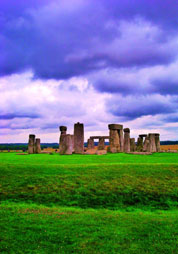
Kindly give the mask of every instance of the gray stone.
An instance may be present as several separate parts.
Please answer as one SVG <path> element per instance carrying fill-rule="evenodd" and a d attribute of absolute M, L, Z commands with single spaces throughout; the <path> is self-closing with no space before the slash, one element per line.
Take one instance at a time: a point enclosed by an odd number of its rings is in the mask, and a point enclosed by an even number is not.
<path fill-rule="evenodd" d="M 148 137 L 147 136 L 147 134 L 140 134 L 139 137 L 144 138 Z"/>
<path fill-rule="evenodd" d="M 67 127 L 65 126 L 60 126 L 59 128 L 62 135 L 65 134 L 66 134 L 67 130 Z"/>
<path fill-rule="evenodd" d="M 143 151 L 143 138 L 139 136 L 137 140 L 137 146 L 136 150 L 139 152 Z"/>
<path fill-rule="evenodd" d="M 109 136 L 91 136 L 90 139 L 101 139 L 99 138 L 109 139 Z"/>
<path fill-rule="evenodd" d="M 38 137 L 35 141 L 35 153 L 39 154 L 40 152 L 41 154 L 41 149 L 40 140 Z"/>
<path fill-rule="evenodd" d="M 117 130 L 110 129 L 110 137 L 109 141 L 110 145 L 109 144 L 110 150 L 111 153 L 115 153 L 120 152 L 121 149 L 120 142 L 119 134 Z"/>
<path fill-rule="evenodd" d="M 109 130 L 122 130 L 123 129 L 123 125 L 117 124 L 109 124 L 108 126 Z"/>
<path fill-rule="evenodd" d="M 124 138 L 123 129 L 121 129 L 117 132 L 119 133 L 120 145 L 120 152 L 123 152 L 124 150 Z"/>
<path fill-rule="evenodd" d="M 130 138 L 130 150 L 131 152 L 135 152 L 136 151 L 135 138 Z"/>
<path fill-rule="evenodd" d="M 101 138 L 100 136 L 98 146 L 98 150 L 104 150 L 105 148 L 105 140 L 102 136 Z"/>
<path fill-rule="evenodd" d="M 150 152 L 154 152 L 152 153 L 157 152 L 156 146 L 155 135 L 154 133 L 151 133 L 147 136 L 149 136 L 150 146 Z"/>
<path fill-rule="evenodd" d="M 99 155 L 103 155 L 107 153 L 107 151 L 105 150 L 97 150 L 95 154 Z"/>
<path fill-rule="evenodd" d="M 124 152 L 126 153 L 130 152 L 130 129 L 129 128 L 125 128 L 124 131 Z"/>
<path fill-rule="evenodd" d="M 143 152 L 150 152 L 151 151 L 150 146 L 150 140 L 148 136 L 145 138 L 145 140 L 143 146 Z"/>
<path fill-rule="evenodd" d="M 109 131 L 109 148 L 108 150 L 113 153 L 119 152 L 123 152 L 124 150 L 124 142 L 123 129 L 123 125 L 117 124 L 110 124 L 108 125 Z"/>
<path fill-rule="evenodd" d="M 68 155 L 72 154 L 73 150 L 73 144 L 72 135 L 68 134 L 64 135 L 61 135 L 61 142 L 62 140 L 60 147 L 60 154 L 63 155 Z"/>
<path fill-rule="evenodd" d="M 155 134 L 155 138 L 156 148 L 157 152 L 160 152 L 160 134 Z"/>
<path fill-rule="evenodd" d="M 89 137 L 87 144 L 87 148 L 89 149 L 93 149 L 95 147 L 94 143 L 94 139 L 90 138 Z"/>
<path fill-rule="evenodd" d="M 60 135 L 59 144 L 59 153 L 62 154 L 63 154 L 63 152 L 65 148 L 65 143 L 66 139 L 65 138 L 67 131 L 67 127 L 65 126 L 60 126 L 59 129 L 61 133 Z"/>
<path fill-rule="evenodd" d="M 74 126 L 74 152 L 77 154 L 83 154 L 84 152 L 84 126 L 83 124 L 78 122 L 78 124 L 77 122 Z"/>
<path fill-rule="evenodd" d="M 30 154 L 34 154 L 35 152 L 35 135 L 34 134 L 30 134 L 29 136 L 28 149 L 28 153 Z"/>

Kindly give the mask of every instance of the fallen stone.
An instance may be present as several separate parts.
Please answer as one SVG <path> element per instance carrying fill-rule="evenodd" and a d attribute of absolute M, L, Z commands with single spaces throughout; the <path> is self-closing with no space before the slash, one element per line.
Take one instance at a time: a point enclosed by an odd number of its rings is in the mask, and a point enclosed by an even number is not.
<path fill-rule="evenodd" d="M 95 154 L 98 155 L 102 155 L 107 154 L 107 151 L 105 150 L 97 150 Z"/>
<path fill-rule="evenodd" d="M 153 153 L 149 152 L 128 152 L 130 153 L 126 153 L 129 154 L 142 155 L 151 155 Z"/>

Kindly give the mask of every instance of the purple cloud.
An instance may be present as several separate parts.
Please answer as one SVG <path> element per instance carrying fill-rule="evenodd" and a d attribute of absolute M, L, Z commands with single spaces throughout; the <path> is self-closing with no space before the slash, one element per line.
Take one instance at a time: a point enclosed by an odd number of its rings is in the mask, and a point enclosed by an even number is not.
<path fill-rule="evenodd" d="M 84 75 L 87 73 L 111 66 L 116 68 L 129 67 L 151 66 L 158 64 L 167 64 L 173 61 L 175 57 L 175 49 L 168 44 L 172 38 L 167 37 L 167 26 L 165 31 L 164 28 L 165 23 L 164 18 L 168 16 L 168 11 L 163 11 L 155 17 L 149 10 L 159 11 L 163 5 L 160 1 L 156 4 L 151 1 L 133 1 L 133 3 L 126 1 L 112 1 L 108 7 L 108 2 L 104 1 L 97 4 L 92 1 L 73 1 L 79 4 L 75 7 L 67 1 L 65 5 L 63 1 L 40 1 L 37 3 L 34 1 L 29 1 L 25 4 L 21 1 L 17 1 L 15 9 L 10 4 L 10 0 L 6 4 L 2 2 L 3 7 L 1 16 L 2 26 L 2 33 L 0 39 L 2 47 L 0 62 L 0 75 L 7 75 L 30 69 L 33 70 L 35 76 L 45 79 L 53 78 L 58 79 L 66 79 L 73 76 Z M 170 13 L 175 14 L 175 4 L 171 1 L 168 6 Z M 162 21 L 162 26 L 160 30 L 156 27 Z M 173 28 L 176 21 L 171 19 Z"/>
<path fill-rule="evenodd" d="M 114 115 L 119 117 L 123 117 L 124 120 L 132 120 L 143 116 L 152 115 L 165 114 L 172 113 L 176 112 L 177 106 L 177 104 L 173 103 L 166 98 L 158 96 L 133 96 L 135 97 L 128 96 L 126 97 L 116 96 L 111 97 L 106 103 L 108 111 Z"/>
<path fill-rule="evenodd" d="M 0 114 L 0 120 L 10 120 L 16 118 L 32 118 L 30 119 L 40 118 L 40 115 L 35 113 L 27 114 L 29 113 L 9 113 L 5 114 Z"/>
<path fill-rule="evenodd" d="M 13 132 L 28 129 L 29 132 L 34 129 L 46 133 L 54 133 L 55 129 L 58 136 L 58 125 L 65 124 L 72 128 L 74 122 L 83 121 L 88 131 L 104 129 L 108 122 L 127 121 L 134 122 L 134 119 L 139 118 L 140 126 L 150 127 L 150 122 L 141 123 L 141 119 L 154 117 L 154 127 L 167 122 L 176 124 L 177 120 L 178 88 L 178 78 L 177 74 L 178 58 L 177 42 L 178 38 L 177 28 L 178 24 L 177 14 L 178 10 L 178 0 L 148 0 L 123 0 L 119 1 L 111 0 L 96 1 L 92 0 L 31 0 L 27 1 L 17 0 L 14 5 L 11 0 L 1 0 L 0 5 L 0 27 L 1 31 L 0 38 L 0 123 L 2 128 Z"/>

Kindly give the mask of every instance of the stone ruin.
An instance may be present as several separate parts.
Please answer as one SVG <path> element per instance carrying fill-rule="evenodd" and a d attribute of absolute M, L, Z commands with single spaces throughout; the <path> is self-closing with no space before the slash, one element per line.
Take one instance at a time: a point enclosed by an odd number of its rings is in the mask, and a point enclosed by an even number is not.
<path fill-rule="evenodd" d="M 149 153 L 160 152 L 160 136 L 158 133 L 140 134 L 137 140 L 136 144 L 135 139 L 130 137 L 130 128 L 123 128 L 123 125 L 119 124 L 108 124 L 109 132 L 109 136 L 92 136 L 88 139 L 87 144 L 87 151 L 85 151 L 84 146 L 84 125 L 80 123 L 76 123 L 74 126 L 74 134 L 67 134 L 67 126 L 60 126 L 60 130 L 61 134 L 59 144 L 60 142 L 60 147 L 59 151 L 61 155 L 74 153 L 77 154 L 82 154 L 86 153 L 89 154 L 94 152 L 96 154 L 105 154 L 106 150 L 112 153 L 118 153 L 122 152 L 127 153 L 143 153 L 147 154 Z M 109 140 L 109 145 L 107 148 L 105 145 L 105 140 Z M 95 139 L 98 143 L 97 149 L 95 146 Z"/>
<path fill-rule="evenodd" d="M 109 124 L 108 126 L 109 132 L 109 136 L 92 136 L 88 139 L 87 144 L 87 148 L 84 148 L 84 124 L 78 122 L 78 123 L 74 124 L 74 134 L 67 134 L 67 126 L 60 126 L 59 129 L 61 133 L 59 141 L 60 146 L 59 149 L 59 153 L 62 155 L 70 155 L 74 153 L 77 154 L 105 154 L 106 152 L 115 153 L 133 153 L 148 154 L 158 152 L 160 152 L 160 134 L 158 133 L 140 134 L 136 143 L 134 138 L 130 137 L 130 128 L 123 128 L 123 125 L 119 124 Z M 30 133 L 29 137 L 28 148 L 28 153 L 31 154 L 37 153 L 41 153 L 40 139 L 34 137 L 36 136 Z M 109 142 L 109 146 L 105 146 L 105 142 L 107 139 Z M 98 147 L 95 146 L 95 140 L 99 141 L 98 142 Z"/>
<path fill-rule="evenodd" d="M 28 153 L 31 154 L 36 154 L 41 153 L 41 149 L 40 140 L 39 138 L 35 138 L 35 135 L 34 134 L 30 134 L 29 136 L 28 149 Z"/>
<path fill-rule="evenodd" d="M 62 155 L 69 155 L 73 153 L 79 154 L 83 154 L 84 152 L 84 125 L 78 122 L 79 123 L 74 124 L 74 134 L 67 134 L 67 127 L 65 126 L 60 126 L 59 128 L 61 133 L 59 142 L 60 146 L 59 149 L 59 153 Z"/>

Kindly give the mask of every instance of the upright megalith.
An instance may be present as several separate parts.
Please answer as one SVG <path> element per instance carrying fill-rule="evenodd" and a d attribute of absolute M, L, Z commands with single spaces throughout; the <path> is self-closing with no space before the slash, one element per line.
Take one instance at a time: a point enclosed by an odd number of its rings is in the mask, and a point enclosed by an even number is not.
<path fill-rule="evenodd" d="M 155 133 L 155 138 L 156 148 L 157 152 L 160 152 L 160 134 L 159 133 Z"/>
<path fill-rule="evenodd" d="M 61 126 L 59 127 L 61 134 L 62 135 L 66 135 L 67 131 L 67 127 L 65 126 Z"/>
<path fill-rule="evenodd" d="M 130 129 L 129 128 L 125 128 L 124 131 L 124 152 L 128 153 L 129 151 L 130 153 Z"/>
<path fill-rule="evenodd" d="M 160 152 L 160 134 L 158 133 L 151 133 L 147 136 L 149 137 L 150 147 L 150 152 Z"/>
<path fill-rule="evenodd" d="M 35 153 L 35 135 L 34 134 L 30 134 L 29 136 L 28 147 L 28 153 L 31 154 Z"/>
<path fill-rule="evenodd" d="M 87 148 L 89 149 L 93 149 L 95 147 L 94 143 L 94 139 L 90 138 L 89 138 L 87 142 Z"/>
<path fill-rule="evenodd" d="M 137 140 L 137 151 L 142 152 L 144 149 L 143 150 L 144 146 L 145 139 L 147 136 L 147 134 L 140 134 Z"/>
<path fill-rule="evenodd" d="M 150 141 L 149 136 L 146 136 L 143 144 L 143 152 L 150 152 Z"/>
<path fill-rule="evenodd" d="M 108 125 L 109 131 L 109 143 L 110 143 L 109 147 L 109 151 L 113 153 L 122 152 L 123 152 L 124 148 L 124 144 L 123 131 L 123 125 L 117 124 L 110 124 Z"/>
<path fill-rule="evenodd" d="M 83 124 L 78 122 L 79 123 L 74 124 L 74 152 L 77 154 L 83 154 L 84 152 L 84 126 Z"/>
<path fill-rule="evenodd" d="M 61 133 L 60 132 L 59 145 L 59 152 L 60 154 L 64 154 L 65 146 L 65 139 L 66 141 L 65 137 L 67 132 L 67 127 L 65 126 L 60 126 L 59 129 Z"/>
<path fill-rule="evenodd" d="M 150 152 L 154 152 L 152 153 L 157 152 L 156 144 L 155 135 L 154 133 L 151 133 L 147 136 L 149 137 L 150 145 Z"/>
<path fill-rule="evenodd" d="M 74 149 L 74 136 L 69 134 L 67 134 L 67 127 L 65 126 L 60 126 L 59 128 L 61 133 L 60 137 L 59 146 L 59 153 L 62 155 L 69 155 L 73 153 Z"/>
<path fill-rule="evenodd" d="M 72 135 L 68 134 L 64 135 L 63 134 L 62 140 L 62 144 L 60 150 L 60 154 L 63 155 L 71 155 L 73 152 L 73 144 Z"/>
<path fill-rule="evenodd" d="M 99 140 L 98 146 L 98 150 L 104 150 L 105 148 L 105 141 L 104 137 L 100 137 Z"/>
<path fill-rule="evenodd" d="M 38 137 L 35 141 L 35 153 L 39 154 L 40 152 L 41 154 L 41 149 L 40 140 Z"/>
<path fill-rule="evenodd" d="M 130 152 L 135 152 L 136 151 L 135 138 L 130 138 Z"/>

